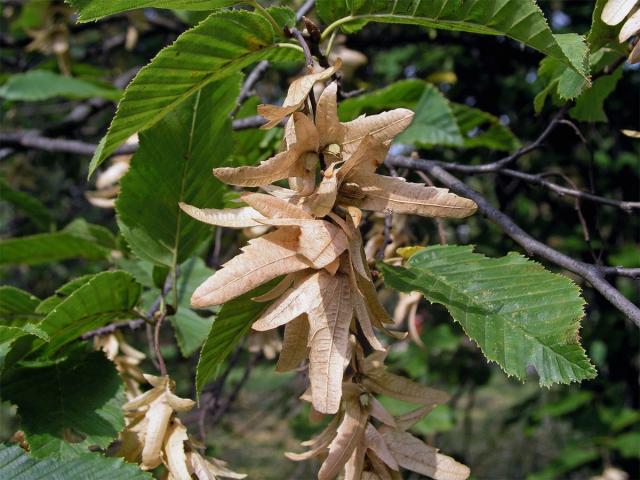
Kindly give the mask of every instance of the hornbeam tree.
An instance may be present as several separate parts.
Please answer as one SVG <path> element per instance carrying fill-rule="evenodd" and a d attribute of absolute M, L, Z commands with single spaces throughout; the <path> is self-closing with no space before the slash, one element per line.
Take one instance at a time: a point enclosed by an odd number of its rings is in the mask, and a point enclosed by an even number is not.
<path fill-rule="evenodd" d="M 596 0 L 588 33 L 553 33 L 535 0 L 307 1 L 296 7 L 236 0 L 69 0 L 7 4 L 5 16 L 25 28 L 27 42 L 3 36 L 3 44 L 53 58 L 53 64 L 9 76 L 0 91 L 8 106 L 60 97 L 76 99 L 75 108 L 59 122 L 40 129 L 13 129 L 2 134 L 4 158 L 35 150 L 91 156 L 84 200 L 116 222 L 105 227 L 78 217 L 61 229 L 43 204 L 3 180 L 3 200 L 26 212 L 39 233 L 0 239 L 0 263 L 23 269 L 80 259 L 82 267 L 41 299 L 10 278 L 0 290 L 0 395 L 14 410 L 11 439 L 0 447 L 0 478 L 193 479 L 244 478 L 245 464 L 224 459 L 223 420 L 237 406 L 254 367 L 283 382 L 281 402 L 307 414 L 312 437 L 280 454 L 301 465 L 292 478 L 375 480 L 427 477 L 439 480 L 464 480 L 474 474 L 475 462 L 453 444 L 440 453 L 438 439 L 426 429 L 441 411 L 455 412 L 474 367 L 467 364 L 457 382 L 433 381 L 415 353 L 437 351 L 459 327 L 464 348 L 502 369 L 500 381 L 536 379 L 541 387 L 593 380 L 602 362 L 603 341 L 590 359 L 581 343 L 581 322 L 592 303 L 608 302 L 619 323 L 637 334 L 640 312 L 624 282 L 640 275 L 629 263 L 606 266 L 581 207 L 583 202 L 627 215 L 640 209 L 640 202 L 580 189 L 569 173 L 529 173 L 517 166 L 531 153 L 543 148 L 560 126 L 588 143 L 578 124 L 608 121 L 603 104 L 639 58 L 640 11 L 632 0 Z M 355 37 L 361 43 L 381 41 L 366 34 L 371 31 L 432 38 L 447 30 L 466 48 L 489 35 L 520 45 L 539 60 L 534 110 L 556 109 L 531 143 L 521 144 L 502 118 L 444 97 L 452 76 L 387 80 L 376 90 L 358 73 L 377 66 L 347 44 Z M 570 198 L 593 261 L 561 252 L 558 240 L 540 241 L 504 212 L 512 198 L 505 178 Z M 128 28 L 116 39 L 130 51 L 159 29 L 172 40 L 144 66 L 123 73 L 112 86 L 82 77 L 74 37 L 94 28 L 105 34 L 124 21 Z M 100 143 L 59 136 L 80 127 L 113 100 L 119 103 Z M 617 437 L 591 435 L 594 451 L 617 447 L 625 458 L 638 434 L 627 430 Z M 544 415 L 560 415 L 586 405 L 591 397 L 577 387 Z M 580 461 L 554 462 L 535 479 L 557 478 L 595 459 L 584 451 Z M 481 224 L 501 233 L 519 253 L 492 244 L 488 233 L 469 246 L 467 232 Z M 491 176 L 497 193 L 484 196 L 476 178 L 464 182 L 456 176 Z M 619 416 L 617 433 L 636 423 L 637 411 Z M 602 480 L 618 471 L 604 454 Z M 637 139 L 636 126 L 628 125 L 615 135 Z M 424 320 L 444 313 L 457 327 Z M 469 432 L 464 442 L 484 443 L 482 432 Z M 285 89 L 272 87 L 279 71 Z M 106 46 L 104 57 L 118 61 Z M 259 423 L 245 427 L 257 435 Z"/>

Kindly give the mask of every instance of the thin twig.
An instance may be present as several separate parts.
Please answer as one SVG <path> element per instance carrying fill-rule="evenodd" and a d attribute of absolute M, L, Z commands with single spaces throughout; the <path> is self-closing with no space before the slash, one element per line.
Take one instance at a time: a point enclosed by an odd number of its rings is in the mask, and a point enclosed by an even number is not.
<path fill-rule="evenodd" d="M 252 95 L 255 84 L 259 81 L 270 66 L 270 62 L 266 60 L 262 60 L 257 64 L 247 76 L 243 84 L 236 102 L 236 105 L 230 114 L 233 119 L 238 111 L 247 99 Z"/>
<path fill-rule="evenodd" d="M 253 354 L 245 367 L 242 377 L 236 384 L 224 403 L 217 409 L 212 418 L 211 423 L 212 428 L 218 423 L 226 413 L 235 401 L 240 391 L 248 380 L 251 372 L 260 357 L 260 354 Z"/>
<path fill-rule="evenodd" d="M 161 376 L 166 376 L 167 372 L 166 367 L 163 356 L 160 349 L 160 332 L 161 326 L 166 316 L 166 311 L 160 311 L 156 316 L 156 321 L 154 329 L 153 343 L 155 355 L 157 361 Z"/>
<path fill-rule="evenodd" d="M 543 143 L 553 131 L 567 112 L 569 105 L 565 105 L 556 113 L 542 133 L 531 143 L 519 149 L 513 153 L 496 161 L 480 165 L 448 164 L 447 170 L 465 173 L 486 173 L 495 172 L 514 162 L 521 157 L 541 147 Z M 446 163 L 441 167 L 445 168 Z"/>
<path fill-rule="evenodd" d="M 288 28 L 284 30 L 287 34 L 295 38 L 302 47 L 306 63 L 307 68 L 310 74 L 313 70 L 314 66 L 313 56 L 311 52 L 310 48 L 306 40 L 300 31 L 296 28 Z M 313 89 L 309 91 L 308 97 L 310 104 L 310 108 L 312 117 L 316 116 L 315 115 L 316 107 L 316 101 Z"/>
<path fill-rule="evenodd" d="M 592 194 L 575 188 L 568 188 L 549 181 L 544 178 L 544 174 L 530 174 L 511 169 L 500 169 L 497 173 L 503 175 L 508 176 L 522 180 L 528 183 L 541 186 L 556 193 L 561 196 L 565 195 L 613 207 L 616 207 L 628 212 L 634 209 L 640 209 L 640 202 L 622 201 L 610 199 Z"/>
<path fill-rule="evenodd" d="M 455 193 L 475 201 L 478 206 L 478 210 L 494 222 L 511 238 L 517 243 L 522 246 L 529 256 L 538 256 L 580 276 L 588 282 L 622 313 L 640 327 L 640 309 L 635 305 L 605 279 L 600 268 L 596 265 L 586 263 L 572 258 L 533 238 L 504 213 L 493 207 L 486 198 L 433 162 L 427 160 L 398 156 L 388 156 L 384 164 L 397 167 L 404 167 L 425 172 L 439 181 Z"/>

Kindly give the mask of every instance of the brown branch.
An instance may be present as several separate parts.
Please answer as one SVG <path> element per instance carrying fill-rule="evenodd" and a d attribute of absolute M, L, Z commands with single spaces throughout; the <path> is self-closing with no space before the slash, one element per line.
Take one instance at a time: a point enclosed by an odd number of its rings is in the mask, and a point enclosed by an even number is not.
<path fill-rule="evenodd" d="M 403 167 L 422 171 L 437 179 L 455 193 L 475 201 L 479 211 L 495 223 L 511 238 L 517 243 L 522 246 L 529 256 L 537 256 L 574 273 L 586 280 L 595 289 L 603 295 L 610 303 L 631 320 L 640 328 L 640 309 L 607 281 L 599 267 L 595 265 L 576 260 L 560 252 L 537 240 L 528 234 L 504 213 L 492 206 L 488 200 L 473 189 L 432 161 L 399 156 L 386 158 L 385 164 L 395 167 Z"/>

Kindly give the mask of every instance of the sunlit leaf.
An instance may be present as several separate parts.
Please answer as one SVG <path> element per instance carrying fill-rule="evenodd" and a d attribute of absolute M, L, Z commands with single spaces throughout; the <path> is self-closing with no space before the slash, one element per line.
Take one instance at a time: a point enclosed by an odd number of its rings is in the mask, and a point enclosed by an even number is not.
<path fill-rule="evenodd" d="M 133 134 L 152 126 L 207 84 L 232 74 L 257 61 L 264 59 L 279 61 L 284 59 L 299 58 L 297 50 L 277 45 L 272 25 L 261 15 L 246 11 L 236 10 L 215 12 L 195 27 L 181 34 L 174 44 L 164 49 L 146 66 L 141 70 L 127 88 L 107 133 L 100 143 L 90 164 L 90 174 L 123 142 Z"/>
<path fill-rule="evenodd" d="M 231 127 L 227 117 L 235 102 L 239 89 L 240 78 L 237 74 L 223 80 L 210 84 L 153 127 L 140 135 L 140 148 L 133 157 L 130 169 L 121 181 L 121 192 L 116 203 L 119 225 L 124 238 L 138 257 L 168 267 L 173 267 L 185 261 L 205 239 L 211 236 L 211 227 L 195 220 L 180 209 L 180 202 L 212 207 L 222 207 L 224 186 L 210 177 L 212 168 L 223 163 L 231 150 Z M 202 181 L 209 176 L 211 181 Z"/>
<path fill-rule="evenodd" d="M 432 28 L 493 35 L 504 35 L 542 52 L 547 55 L 558 59 L 586 78 L 589 73 L 585 59 L 564 46 L 552 32 L 541 10 L 533 0 L 487 0 L 472 2 L 460 2 L 456 0 L 447 0 L 423 2 L 389 2 L 385 1 L 355 2 L 344 0 L 319 0 L 318 5 L 319 14 L 326 23 L 336 22 L 335 26 L 339 26 L 348 31 L 356 30 L 371 22 L 394 23 L 417 25 Z"/>
<path fill-rule="evenodd" d="M 103 17 L 128 10 L 152 7 L 153 8 L 175 9 L 199 11 L 207 11 L 230 6 L 241 2 L 237 0 L 110 0 L 108 3 L 101 0 L 66 0 L 70 5 L 79 12 L 78 21 L 85 22 L 99 19 Z"/>
<path fill-rule="evenodd" d="M 547 271 L 540 265 L 514 253 L 501 258 L 490 258 L 474 253 L 471 246 L 433 246 L 413 255 L 403 268 L 380 264 L 387 285 L 404 292 L 421 291 L 429 301 L 443 304 L 455 320 L 460 323 L 469 337 L 476 341 L 488 359 L 496 362 L 509 374 L 522 379 L 526 379 L 526 368 L 530 365 L 536 368 L 542 386 L 558 382 L 565 383 L 593 378 L 596 373 L 579 342 L 579 323 L 584 314 L 583 308 L 584 302 L 576 285 L 567 278 Z"/>

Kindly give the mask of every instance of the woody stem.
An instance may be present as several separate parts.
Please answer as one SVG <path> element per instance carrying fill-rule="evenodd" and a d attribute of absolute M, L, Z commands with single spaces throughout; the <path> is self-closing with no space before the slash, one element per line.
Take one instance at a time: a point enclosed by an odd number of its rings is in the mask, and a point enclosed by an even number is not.
<path fill-rule="evenodd" d="M 298 29 L 294 27 L 295 28 L 289 28 L 287 33 L 294 37 L 300 44 L 303 50 L 307 66 L 307 70 L 308 69 L 310 73 L 313 69 L 313 65 L 314 65 L 312 53 L 306 40 L 302 34 Z M 316 105 L 315 94 L 314 96 L 313 90 L 311 90 L 308 97 L 311 105 L 311 111 L 312 117 L 315 117 Z"/>

